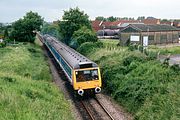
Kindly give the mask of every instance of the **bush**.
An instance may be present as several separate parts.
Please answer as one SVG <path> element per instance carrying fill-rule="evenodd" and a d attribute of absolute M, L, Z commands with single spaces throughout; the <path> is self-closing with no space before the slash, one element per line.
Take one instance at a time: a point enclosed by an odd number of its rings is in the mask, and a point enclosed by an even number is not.
<path fill-rule="evenodd" d="M 84 55 L 86 55 L 93 52 L 96 48 L 100 48 L 104 45 L 103 44 L 102 42 L 94 42 L 96 43 L 90 42 L 86 42 L 82 44 L 77 50 L 78 51 Z"/>
<path fill-rule="evenodd" d="M 129 50 L 132 51 L 139 49 L 138 48 L 138 44 L 130 44 L 128 47 Z"/>
<path fill-rule="evenodd" d="M 1 42 L 0 44 L 0 48 L 6 47 L 6 43 L 5 42 Z"/>
<path fill-rule="evenodd" d="M 170 68 L 176 72 L 180 72 L 180 65 L 179 64 L 175 64 L 170 67 Z"/>
<path fill-rule="evenodd" d="M 76 49 L 80 46 L 79 45 L 77 41 L 78 40 L 71 40 L 71 41 L 69 45 L 71 48 Z"/>
<path fill-rule="evenodd" d="M 101 67 L 101 72 L 103 84 L 103 89 L 106 93 L 110 95 L 130 112 L 134 115 L 136 120 L 148 120 L 155 119 L 159 120 L 170 119 L 174 120 L 179 118 L 179 102 L 180 98 L 179 91 L 180 85 L 179 87 L 180 77 L 179 72 L 180 70 L 178 65 L 174 65 L 170 67 L 165 65 L 162 65 L 159 61 L 155 59 L 157 52 L 149 51 L 145 52 L 146 55 L 136 51 L 130 51 L 125 49 L 113 50 L 106 49 L 104 45 L 97 47 L 96 44 L 90 43 L 84 43 L 77 49 L 82 53 L 94 60 L 98 61 L 99 66 Z M 168 60 L 167 60 L 165 64 L 168 64 Z"/>
<path fill-rule="evenodd" d="M 87 26 L 84 26 L 82 27 L 78 30 L 73 33 L 72 39 L 76 40 L 79 45 L 83 44 L 81 43 L 90 42 L 97 42 L 98 39 L 95 33 L 96 32 L 94 32 L 86 27 Z"/>
<path fill-rule="evenodd" d="M 149 60 L 153 60 L 157 59 L 157 57 L 158 53 L 153 51 L 146 51 L 146 55 L 147 55 Z"/>

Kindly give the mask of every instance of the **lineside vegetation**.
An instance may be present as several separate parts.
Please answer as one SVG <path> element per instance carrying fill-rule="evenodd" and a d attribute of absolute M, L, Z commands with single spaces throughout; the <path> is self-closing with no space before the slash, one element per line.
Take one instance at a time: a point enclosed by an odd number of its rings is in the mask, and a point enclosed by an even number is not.
<path fill-rule="evenodd" d="M 176 120 L 180 119 L 180 87 L 180 68 L 172 66 L 172 67 L 165 65 L 161 63 L 157 60 L 152 58 L 151 56 L 147 56 L 138 51 L 130 51 L 128 48 L 116 46 L 117 45 L 107 43 L 107 42 L 86 43 L 82 44 L 77 50 L 88 57 L 92 60 L 97 62 L 100 66 L 102 71 L 102 79 L 104 82 L 104 86 L 103 90 L 108 94 L 114 98 L 118 103 L 124 106 L 127 110 L 133 114 L 135 119 L 140 120 Z"/>
<path fill-rule="evenodd" d="M 73 119 L 71 112 L 69 103 L 65 99 L 63 95 L 56 86 L 52 83 L 52 79 L 47 62 L 40 47 L 34 44 L 30 44 L 28 43 L 24 45 L 22 43 L 13 47 L 0 48 L 0 120 L 10 120 L 8 119 L 20 120 L 69 120 Z"/>

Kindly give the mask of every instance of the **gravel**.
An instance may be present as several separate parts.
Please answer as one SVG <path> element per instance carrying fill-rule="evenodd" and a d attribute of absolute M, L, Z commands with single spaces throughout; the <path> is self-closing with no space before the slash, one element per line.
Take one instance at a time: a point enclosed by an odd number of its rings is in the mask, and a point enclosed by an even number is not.
<path fill-rule="evenodd" d="M 113 99 L 106 95 L 102 94 L 97 94 L 96 96 L 97 98 L 104 106 L 112 116 L 115 120 L 133 120 L 133 119 L 132 115 L 131 115 L 124 110 L 120 105 L 116 103 Z"/>

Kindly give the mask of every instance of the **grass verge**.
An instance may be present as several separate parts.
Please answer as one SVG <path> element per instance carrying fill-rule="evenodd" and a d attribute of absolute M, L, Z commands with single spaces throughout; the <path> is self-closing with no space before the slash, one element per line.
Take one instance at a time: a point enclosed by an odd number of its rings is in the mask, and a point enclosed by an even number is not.
<path fill-rule="evenodd" d="M 69 103 L 65 99 L 62 93 L 58 90 L 57 86 L 54 85 L 51 80 L 52 80 L 47 62 L 40 47 L 36 45 L 32 44 L 27 44 L 25 45 L 21 44 L 15 46 L 3 48 L 0 49 L 0 120 L 7 120 L 11 119 L 18 120 L 63 120 L 69 120 L 73 119 L 71 112 Z"/>

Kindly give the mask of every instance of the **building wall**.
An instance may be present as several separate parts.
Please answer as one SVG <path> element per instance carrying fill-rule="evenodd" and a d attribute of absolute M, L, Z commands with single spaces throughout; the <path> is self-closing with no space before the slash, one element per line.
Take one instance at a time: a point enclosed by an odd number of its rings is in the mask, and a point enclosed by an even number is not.
<path fill-rule="evenodd" d="M 148 41 L 149 45 L 162 44 L 174 43 L 178 43 L 179 39 L 179 35 L 178 31 L 168 31 L 166 32 L 142 32 L 132 33 L 134 32 L 130 33 L 132 32 L 128 33 L 120 33 L 120 41 L 121 45 L 125 45 L 130 38 L 131 35 L 138 35 L 140 36 L 140 40 L 141 41 L 137 42 L 134 43 L 141 44 L 143 43 L 143 36 L 148 36 L 149 41 L 148 39 Z M 135 42 L 130 42 L 133 43 Z"/>
<path fill-rule="evenodd" d="M 132 35 L 136 35 L 140 36 L 142 34 L 138 33 L 121 33 L 120 36 L 120 44 L 124 46 L 124 44 L 125 46 L 127 42 L 130 41 L 130 36 Z M 133 42 L 139 44 L 142 42 L 138 41 L 140 42 Z"/>

